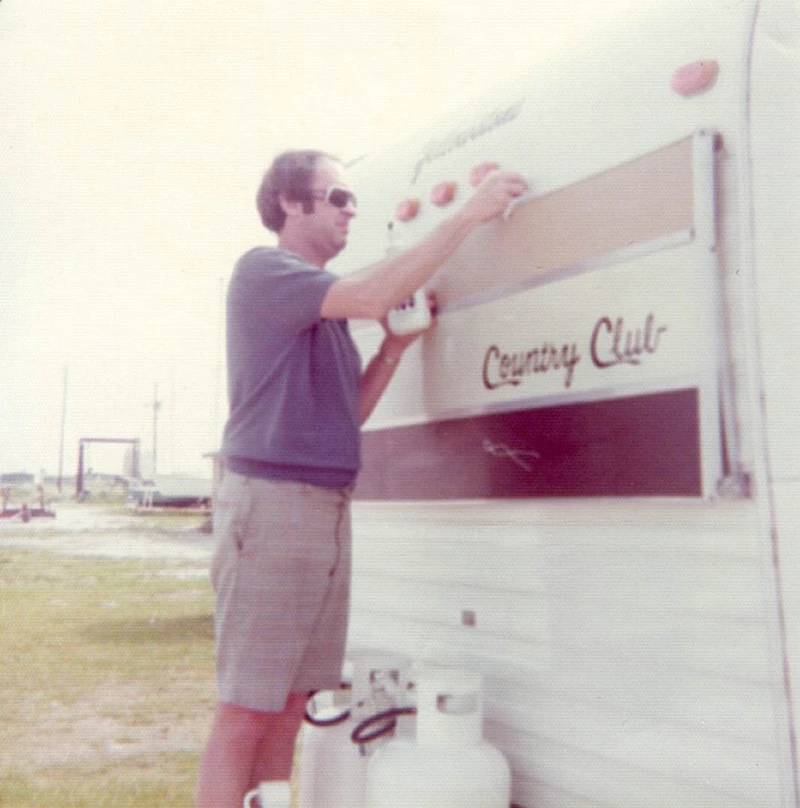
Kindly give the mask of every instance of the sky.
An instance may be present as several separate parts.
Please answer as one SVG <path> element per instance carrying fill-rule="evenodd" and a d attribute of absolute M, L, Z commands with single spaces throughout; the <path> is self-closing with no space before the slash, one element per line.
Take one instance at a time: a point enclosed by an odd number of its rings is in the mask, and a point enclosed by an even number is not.
<path fill-rule="evenodd" d="M 508 81 L 553 53 L 589 37 L 599 9 L 605 25 L 621 25 L 634 0 L 486 0 L 353 0 L 345 5 L 328 0 L 239 0 L 231 5 L 209 0 L 0 0 L 0 471 L 74 475 L 80 437 L 140 438 L 143 454 L 152 456 L 155 438 L 158 473 L 211 474 L 206 453 L 217 450 L 226 412 L 222 307 L 226 282 L 237 256 L 256 244 L 275 243 L 259 222 L 253 201 L 258 182 L 273 156 L 286 148 L 321 148 L 347 160 L 379 151 L 495 84 Z M 92 446 L 88 463 L 97 471 L 121 474 L 124 446 Z"/>

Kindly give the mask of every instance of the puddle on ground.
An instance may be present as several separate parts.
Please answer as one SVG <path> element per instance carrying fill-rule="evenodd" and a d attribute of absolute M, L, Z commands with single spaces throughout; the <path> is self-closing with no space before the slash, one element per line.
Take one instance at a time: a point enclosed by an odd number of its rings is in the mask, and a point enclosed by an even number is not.
<path fill-rule="evenodd" d="M 74 555 L 97 556 L 113 558 L 174 558 L 192 561 L 208 561 L 215 542 L 212 535 L 198 530 L 206 519 L 198 513 L 196 521 L 174 516 L 176 525 L 169 525 L 169 517 L 163 518 L 131 509 L 129 513 L 118 511 L 107 511 L 97 506 L 88 506 L 77 503 L 61 503 L 54 507 L 56 518 L 36 517 L 26 524 L 16 520 L 0 520 L 0 546 L 14 546 L 48 550 Z"/>

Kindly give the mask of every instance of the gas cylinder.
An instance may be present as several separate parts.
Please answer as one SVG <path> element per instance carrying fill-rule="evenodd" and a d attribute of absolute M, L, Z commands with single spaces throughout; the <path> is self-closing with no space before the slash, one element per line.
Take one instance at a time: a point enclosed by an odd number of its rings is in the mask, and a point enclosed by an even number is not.
<path fill-rule="evenodd" d="M 349 690 L 321 691 L 312 695 L 307 703 L 306 714 L 298 741 L 297 808 L 363 808 L 364 803 L 368 760 L 374 749 L 386 741 L 397 725 L 391 718 L 381 719 L 407 699 L 409 659 L 370 649 L 366 649 L 348 654 L 348 666 L 352 671 L 352 684 Z M 379 731 L 366 733 L 364 742 L 354 743 L 351 737 L 356 728 L 378 716 Z"/>
<path fill-rule="evenodd" d="M 365 808 L 507 808 L 510 803 L 510 769 L 501 751 L 482 740 L 483 692 L 481 676 L 464 670 L 429 667 L 420 671 L 417 678 L 416 739 L 398 738 L 389 741 L 375 752 L 368 762 Z"/>
<path fill-rule="evenodd" d="M 245 795 L 243 803 L 243 808 L 253 808 L 257 797 L 258 803 L 262 808 L 290 808 L 291 804 L 291 794 L 290 783 L 287 781 L 266 781 L 259 784 L 257 788 L 250 791 Z"/>

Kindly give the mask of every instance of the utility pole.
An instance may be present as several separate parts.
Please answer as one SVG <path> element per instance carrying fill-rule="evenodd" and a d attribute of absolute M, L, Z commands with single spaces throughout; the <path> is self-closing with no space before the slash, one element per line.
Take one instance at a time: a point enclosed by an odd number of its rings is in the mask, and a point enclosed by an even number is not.
<path fill-rule="evenodd" d="M 223 374 L 223 346 L 225 334 L 225 321 L 224 317 L 225 305 L 225 291 L 223 278 L 219 277 L 218 282 L 218 303 L 216 345 L 215 385 L 211 431 L 209 447 L 214 451 L 218 451 L 219 444 L 221 439 L 221 426 L 220 422 L 222 391 L 223 384 L 222 380 Z"/>
<path fill-rule="evenodd" d="M 62 413 L 61 418 L 61 432 L 60 439 L 59 462 L 57 485 L 57 490 L 60 495 L 62 491 L 63 477 L 64 449 L 67 399 L 68 375 L 68 367 L 65 365 L 63 373 Z"/>
<path fill-rule="evenodd" d="M 157 474 L 157 437 L 158 415 L 161 405 L 161 403 L 158 398 L 158 382 L 156 381 L 154 385 L 153 414 L 153 478 L 155 482 L 156 472 Z"/>

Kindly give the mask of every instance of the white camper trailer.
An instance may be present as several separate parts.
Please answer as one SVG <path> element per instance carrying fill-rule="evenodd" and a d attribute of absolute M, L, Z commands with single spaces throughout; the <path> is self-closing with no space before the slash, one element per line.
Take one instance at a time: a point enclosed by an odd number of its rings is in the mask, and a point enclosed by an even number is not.
<path fill-rule="evenodd" d="M 533 193 L 507 215 L 475 232 L 432 281 L 441 309 L 435 327 L 411 348 L 363 436 L 364 465 L 356 491 L 354 584 L 350 642 L 471 668 L 485 675 L 485 734 L 511 762 L 513 803 L 526 808 L 771 808 L 798 806 L 795 689 L 800 681 L 800 431 L 796 427 L 800 322 L 796 313 L 800 267 L 800 2 L 794 0 L 664 1 L 643 6 L 629 26 L 537 68 L 529 80 L 500 89 L 385 154 L 365 159 L 350 168 L 361 206 L 349 247 L 333 269 L 365 265 L 425 233 L 469 193 L 472 168 L 490 163 L 525 173 Z M 354 335 L 368 357 L 382 337 L 378 326 L 355 324 Z"/>

